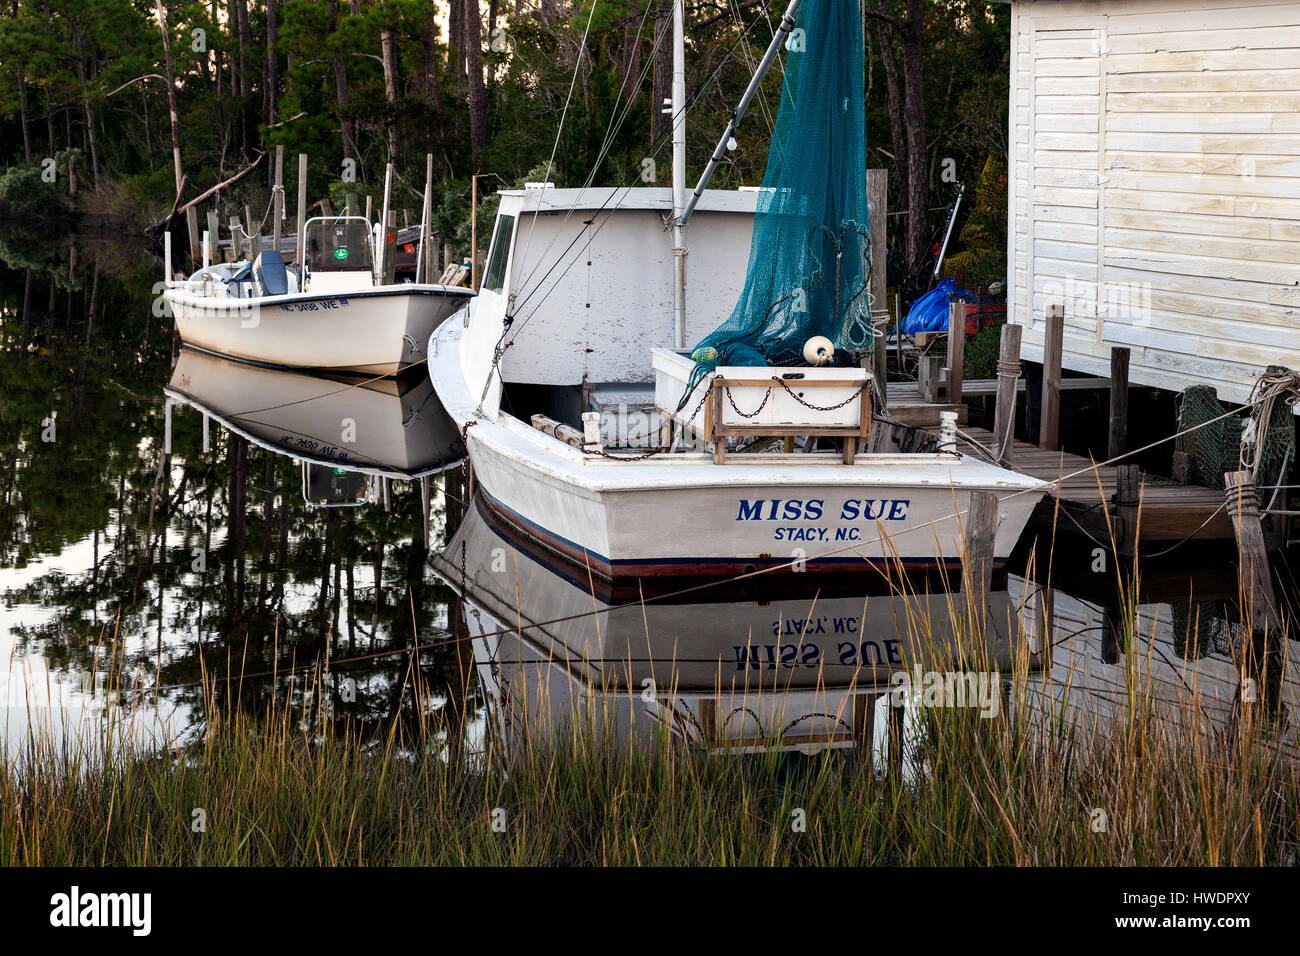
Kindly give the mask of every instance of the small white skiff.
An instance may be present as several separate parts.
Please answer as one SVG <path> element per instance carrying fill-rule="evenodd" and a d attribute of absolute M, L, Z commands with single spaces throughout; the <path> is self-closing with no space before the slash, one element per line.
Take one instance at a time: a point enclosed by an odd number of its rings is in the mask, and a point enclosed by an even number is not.
<path fill-rule="evenodd" d="M 369 231 L 363 219 L 339 218 L 307 222 L 306 269 L 285 265 L 278 252 L 264 249 L 252 262 L 220 263 L 201 268 L 187 280 L 163 291 L 184 344 L 245 361 L 278 367 L 358 371 L 376 375 L 392 375 L 423 360 L 425 343 L 433 330 L 474 295 L 470 289 L 428 283 L 376 285 L 372 264 Z"/>

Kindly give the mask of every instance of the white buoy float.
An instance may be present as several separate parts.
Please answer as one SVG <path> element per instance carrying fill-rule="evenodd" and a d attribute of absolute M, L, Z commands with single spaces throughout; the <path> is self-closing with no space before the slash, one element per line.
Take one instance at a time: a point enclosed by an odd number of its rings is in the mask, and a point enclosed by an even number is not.
<path fill-rule="evenodd" d="M 805 343 L 803 350 L 803 356 L 808 363 L 813 366 L 826 366 L 831 364 L 835 350 L 833 342 L 825 336 L 814 336 Z"/>

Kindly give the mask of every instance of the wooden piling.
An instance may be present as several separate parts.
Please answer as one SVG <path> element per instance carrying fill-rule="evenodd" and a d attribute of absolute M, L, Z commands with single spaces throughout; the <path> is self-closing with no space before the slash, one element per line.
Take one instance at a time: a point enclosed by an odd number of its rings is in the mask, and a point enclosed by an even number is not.
<path fill-rule="evenodd" d="M 1020 374 L 1020 350 L 1023 332 L 1022 326 L 1008 323 L 1002 327 L 997 372 L 997 386 L 994 433 L 996 437 L 994 452 L 1000 464 L 1010 468 L 1013 458 L 1017 395 L 1017 387 Z"/>
<path fill-rule="evenodd" d="M 964 584 L 970 618 L 980 636 L 985 631 L 995 552 L 994 546 L 996 533 L 999 498 L 995 492 L 971 492 L 965 528 L 966 548 L 965 564 L 966 572 Z"/>
<path fill-rule="evenodd" d="M 939 388 L 942 365 L 942 360 L 938 355 L 924 354 L 919 358 L 918 369 L 918 381 L 924 401 L 929 404 L 939 404 Z"/>
<path fill-rule="evenodd" d="M 1228 512 L 1231 518 L 1238 548 L 1241 591 L 1246 605 L 1243 609 L 1243 621 L 1249 620 L 1254 631 L 1271 628 L 1280 632 L 1282 624 L 1273 590 L 1264 535 L 1262 529 L 1256 488 L 1248 472 L 1227 472 L 1224 477 Z"/>
<path fill-rule="evenodd" d="M 1125 347 L 1112 347 L 1111 354 L 1110 409 L 1108 458 L 1112 460 L 1127 452 L 1127 427 L 1128 417 L 1130 349 Z"/>
<path fill-rule="evenodd" d="M 295 231 L 296 236 L 294 261 L 301 265 L 304 259 L 305 239 L 305 233 L 304 229 L 307 207 L 307 153 L 298 153 L 297 201 L 297 215 Z"/>
<path fill-rule="evenodd" d="M 896 363 L 901 371 L 902 366 L 903 344 L 903 299 L 901 291 L 895 293 L 895 303 L 896 357 Z"/>
<path fill-rule="evenodd" d="M 887 255 L 887 221 L 888 171 L 884 169 L 868 169 L 866 185 L 868 208 L 868 237 L 870 260 L 870 270 L 867 277 L 868 289 L 869 315 L 873 330 L 872 349 L 872 371 L 879 385 L 879 393 L 883 401 L 886 397 L 887 367 L 887 332 L 889 316 L 887 293 L 887 276 L 885 267 Z"/>
<path fill-rule="evenodd" d="M 257 233 L 254 235 L 254 223 L 251 216 L 251 207 L 245 203 L 244 208 L 245 220 L 245 233 L 249 240 L 249 259 L 254 258 L 261 247 L 260 224 L 257 228 Z"/>
<path fill-rule="evenodd" d="M 478 258 L 477 235 L 477 173 L 472 178 L 471 201 L 471 258 L 470 289 L 478 290 Z"/>
<path fill-rule="evenodd" d="M 1249 648 L 1240 663 L 1241 687 L 1238 692 L 1235 716 L 1241 716 L 1241 703 L 1263 702 L 1266 713 L 1275 717 L 1286 712 L 1281 706 L 1281 681 L 1284 664 L 1285 648 L 1283 623 L 1273 586 L 1265 537 L 1261 522 L 1256 488 L 1249 473 L 1239 471 L 1225 473 L 1225 494 L 1237 544 L 1242 629 L 1250 634 Z M 1248 681 L 1254 681 L 1253 693 L 1247 694 Z"/>
<path fill-rule="evenodd" d="M 1039 441 L 1041 447 L 1054 451 L 1059 450 L 1060 386 L 1062 363 L 1064 324 L 1064 305 L 1052 304 L 1047 307 L 1045 328 L 1041 415 Z"/>
<path fill-rule="evenodd" d="M 433 281 L 433 264 L 434 260 L 431 225 L 433 177 L 433 154 L 426 154 L 426 179 L 421 210 L 420 236 L 415 278 L 417 282 L 429 283 Z"/>
<path fill-rule="evenodd" d="M 205 223 L 210 245 L 209 250 L 209 262 L 223 261 L 219 241 L 219 220 L 215 210 L 208 210 L 205 215 Z"/>
<path fill-rule="evenodd" d="M 396 210 L 389 210 L 383 236 L 383 281 L 385 285 L 393 285 L 396 281 L 395 269 L 396 233 Z"/>
<path fill-rule="evenodd" d="M 954 296 L 950 298 L 949 307 L 947 367 L 948 369 L 948 384 L 947 401 L 951 404 L 961 404 L 963 392 L 964 358 L 966 322 L 966 304 L 963 298 Z"/>
<path fill-rule="evenodd" d="M 196 265 L 201 262 L 201 253 L 197 211 L 195 207 L 192 206 L 186 209 L 186 219 L 189 243 L 189 252 L 192 265 Z"/>
<path fill-rule="evenodd" d="M 1115 535 L 1119 553 L 1132 557 L 1137 555 L 1139 529 L 1142 476 L 1141 468 L 1136 465 L 1121 465 L 1116 468 L 1116 482 L 1115 503 L 1118 525 Z"/>
<path fill-rule="evenodd" d="M 276 150 L 274 170 L 274 185 L 272 195 L 272 249 L 280 252 L 280 246 L 283 211 L 283 179 L 284 145 L 277 145 Z"/>

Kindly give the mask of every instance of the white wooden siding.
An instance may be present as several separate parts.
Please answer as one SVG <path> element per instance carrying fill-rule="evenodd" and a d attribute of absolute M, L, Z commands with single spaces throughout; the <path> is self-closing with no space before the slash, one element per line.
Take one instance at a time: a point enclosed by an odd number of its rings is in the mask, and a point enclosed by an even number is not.
<path fill-rule="evenodd" d="M 1050 301 L 1066 302 L 1067 320 L 1063 363 L 1066 368 L 1107 375 L 1111 346 L 1131 347 L 1131 380 L 1176 391 L 1192 384 L 1213 384 L 1224 399 L 1241 402 L 1266 364 L 1300 368 L 1300 3 L 1251 0 L 1022 0 L 1013 5 L 1009 219 L 1010 316 L 1025 327 L 1023 357 L 1042 361 L 1043 312 Z"/>

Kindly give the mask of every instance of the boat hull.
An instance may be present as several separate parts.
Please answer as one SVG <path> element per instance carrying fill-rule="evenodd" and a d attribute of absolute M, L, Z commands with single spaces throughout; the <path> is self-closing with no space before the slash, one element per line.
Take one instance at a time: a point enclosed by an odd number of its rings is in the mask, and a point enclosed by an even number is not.
<path fill-rule="evenodd" d="M 867 455 L 847 466 L 837 454 L 735 455 L 719 466 L 706 454 L 661 454 L 633 461 L 581 452 L 501 412 L 489 417 L 465 377 L 474 354 L 461 355 L 462 323 L 448 323 L 432 338 L 429 370 L 446 411 L 463 427 L 476 485 L 496 516 L 561 556 L 606 579 L 731 576 L 769 569 L 777 574 L 868 569 L 883 574 L 960 570 L 965 549 L 964 519 L 974 492 L 992 492 L 1000 498 L 993 559 L 998 566 L 1006 561 L 1046 486 L 1031 478 L 954 454 Z"/>
<path fill-rule="evenodd" d="M 450 287 L 401 285 L 343 293 L 313 295 L 309 293 L 247 299 L 223 296 L 205 296 L 178 287 L 164 292 L 184 344 L 219 354 L 275 367 L 359 371 L 377 375 L 392 375 L 425 359 L 425 344 L 433 330 L 471 298 L 470 290 Z"/>

